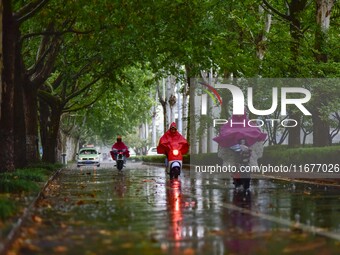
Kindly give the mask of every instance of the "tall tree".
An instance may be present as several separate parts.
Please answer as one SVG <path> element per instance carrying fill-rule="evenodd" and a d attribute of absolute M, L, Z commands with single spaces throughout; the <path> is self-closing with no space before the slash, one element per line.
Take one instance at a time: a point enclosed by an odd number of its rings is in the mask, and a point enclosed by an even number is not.
<path fill-rule="evenodd" d="M 307 0 L 292 0 L 286 3 L 287 5 L 287 14 L 281 12 L 267 2 L 269 1 L 263 0 L 264 4 L 269 10 L 275 14 L 280 18 L 288 22 L 291 39 L 290 42 L 290 58 L 289 67 L 288 71 L 291 78 L 296 78 L 301 76 L 300 67 L 301 49 L 302 45 L 303 31 L 302 21 L 303 13 L 307 7 Z M 290 109 L 289 112 L 290 118 L 296 120 L 296 126 L 289 128 L 288 145 L 292 147 L 300 146 L 301 142 L 300 140 L 301 124 L 301 114 L 293 109 Z"/>
<path fill-rule="evenodd" d="M 1 134 L 1 141 L 8 145 L 7 154 L 4 159 L 7 163 L 3 164 L 5 169 L 11 169 L 14 164 L 18 167 L 26 165 L 28 158 L 35 160 L 38 158 L 37 141 L 37 134 L 32 140 L 29 134 L 31 129 L 26 130 L 30 123 L 37 123 L 35 118 L 30 118 L 38 113 L 34 107 L 36 98 L 29 100 L 29 95 L 32 90 L 29 88 L 32 84 L 31 77 L 26 72 L 22 52 L 22 46 L 23 40 L 20 29 L 23 23 L 39 12 L 47 2 L 46 0 L 36 1 L 26 3 L 16 2 L 12 7 L 12 1 L 4 1 L 4 8 L 6 15 L 4 15 L 4 29 L 3 33 L 6 51 L 4 55 L 4 75 L 8 77 L 2 83 L 4 94 L 3 102 L 5 106 L 1 109 L 6 111 L 5 115 L 2 114 L 1 125 L 7 126 L 4 138 Z M 31 152 L 30 147 L 32 142 L 35 149 L 28 157 L 26 151 Z M 23 4 L 22 8 L 18 8 L 19 4 Z M 28 144 L 28 151 L 26 146 Z M 31 74 L 33 74 L 35 70 Z"/>
<path fill-rule="evenodd" d="M 2 88 L 2 84 L 3 76 L 2 78 L 3 72 L 4 63 L 3 52 L 3 9 L 3 1 L 1 1 L 0 4 L 0 113 L 1 114 L 1 110 Z M 0 120 L 1 119 L 1 115 L 0 114 Z"/>
<path fill-rule="evenodd" d="M 327 50 L 328 46 L 328 32 L 330 27 L 331 15 L 332 9 L 334 5 L 334 0 L 315 0 L 316 8 L 316 15 L 315 44 L 315 58 L 318 63 L 328 63 L 328 54 Z M 323 104 L 324 104 L 322 95 L 329 94 L 325 90 L 325 86 L 319 86 L 315 88 L 315 93 L 320 96 L 314 99 L 314 103 L 312 107 L 313 131 L 313 146 L 325 146 L 330 145 L 331 141 L 330 136 L 330 127 L 328 119 L 323 118 L 322 109 Z"/>
<path fill-rule="evenodd" d="M 1 85 L 1 101 L 0 124 L 0 142 L 6 149 L 0 159 L 0 164 L 1 166 L 0 171 L 10 171 L 14 170 L 14 98 L 14 87 L 15 81 L 14 77 L 15 67 L 15 51 L 17 38 L 18 28 L 12 13 L 12 6 L 10 0 L 2 1 L 2 26 L 1 28 L 3 41 L 2 46 L 2 60 Z"/>

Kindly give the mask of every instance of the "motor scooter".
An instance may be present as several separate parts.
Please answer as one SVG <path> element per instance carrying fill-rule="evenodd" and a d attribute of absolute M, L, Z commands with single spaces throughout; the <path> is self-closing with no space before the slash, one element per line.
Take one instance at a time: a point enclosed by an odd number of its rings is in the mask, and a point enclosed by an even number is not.
<path fill-rule="evenodd" d="M 110 151 L 110 152 L 112 159 L 116 161 L 116 166 L 119 171 L 121 171 L 123 169 L 126 159 L 126 149 L 120 149 L 122 150 L 114 149 Z"/>
<path fill-rule="evenodd" d="M 168 152 L 166 156 L 167 156 L 167 173 L 169 174 L 170 178 L 171 179 L 175 178 L 176 180 L 181 173 L 183 161 L 183 156 L 181 150 L 181 144 L 177 143 L 171 143 L 173 144 L 168 144 Z"/>
<path fill-rule="evenodd" d="M 174 155 L 172 156 L 174 156 L 178 158 L 179 159 L 173 159 L 175 160 L 168 161 L 169 170 L 168 172 L 170 176 L 170 179 L 177 178 L 181 174 L 182 164 L 182 156 L 180 151 L 176 149 L 175 149 L 170 152 Z"/>

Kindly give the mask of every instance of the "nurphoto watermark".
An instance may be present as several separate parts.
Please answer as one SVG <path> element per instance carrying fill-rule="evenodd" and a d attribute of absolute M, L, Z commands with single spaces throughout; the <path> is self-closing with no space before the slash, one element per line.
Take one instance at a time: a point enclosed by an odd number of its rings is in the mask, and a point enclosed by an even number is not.
<path fill-rule="evenodd" d="M 275 165 L 261 164 L 259 160 L 263 155 L 263 147 L 269 135 L 281 135 L 293 128 L 300 128 L 301 120 L 312 122 L 312 118 L 313 92 L 317 88 L 325 86 L 331 86 L 333 82 L 339 82 L 339 80 L 319 79 L 243 79 L 220 80 L 210 78 L 209 81 L 202 79 L 191 79 L 190 96 L 195 96 L 194 105 L 189 106 L 194 108 L 195 116 L 191 110 L 190 122 L 194 124 L 196 131 L 196 140 L 190 146 L 196 146 L 195 152 L 190 158 L 190 163 L 192 167 L 191 175 L 195 177 L 200 176 L 230 178 L 238 174 L 262 178 L 269 175 L 283 176 L 289 178 L 333 178 L 339 175 L 339 165 L 332 162 L 328 165 L 321 162 L 310 162 L 313 164 L 293 164 L 285 165 L 279 164 Z M 239 163 L 240 152 L 245 145 L 250 147 L 251 155 L 246 164 Z M 207 152 L 216 152 L 217 156 L 203 160 L 198 154 L 202 153 Z M 248 140 L 244 146 L 240 144 L 241 139 Z M 215 151 L 207 151 L 207 147 L 214 147 Z"/>
<path fill-rule="evenodd" d="M 274 113 L 278 110 L 279 101 L 280 99 L 280 116 L 288 116 L 287 105 L 295 106 L 303 115 L 308 116 L 312 115 L 304 105 L 310 101 L 311 97 L 311 93 L 308 89 L 301 87 L 297 83 L 295 87 L 270 87 L 270 85 L 258 87 L 258 90 L 263 91 L 263 89 L 267 89 L 269 93 L 265 98 L 259 99 L 259 101 L 264 99 L 267 101 L 271 100 L 271 105 L 269 109 L 259 109 L 255 108 L 254 103 L 255 100 L 253 87 L 244 87 L 243 89 L 247 91 L 247 101 L 245 101 L 245 97 L 241 88 L 232 84 L 227 84 L 217 83 L 213 85 L 207 84 L 203 82 L 199 82 L 197 83 L 212 90 L 213 94 L 209 93 L 206 94 L 202 93 L 201 98 L 201 115 L 207 115 L 208 103 L 208 95 L 214 95 L 220 99 L 220 103 L 222 107 L 222 102 L 219 90 L 227 90 L 232 96 L 231 103 L 232 101 L 232 115 L 244 115 L 247 108 L 249 114 L 260 116 L 268 116 Z M 263 127 L 266 121 L 273 126 L 277 123 L 284 127 L 297 127 L 298 121 L 290 118 L 282 120 L 274 118 L 266 118 L 264 119 L 250 119 L 247 123 L 243 122 L 235 122 L 231 121 L 230 125 L 241 125 L 245 127 L 247 124 L 256 127 Z M 224 118 L 213 118 L 213 126 L 222 125 L 228 123 L 228 120 Z"/>

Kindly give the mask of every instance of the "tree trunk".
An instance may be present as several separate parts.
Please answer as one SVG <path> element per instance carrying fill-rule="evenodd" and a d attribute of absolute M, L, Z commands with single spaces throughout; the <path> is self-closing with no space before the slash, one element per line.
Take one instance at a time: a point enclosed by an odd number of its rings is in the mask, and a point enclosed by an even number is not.
<path fill-rule="evenodd" d="M 43 149 L 43 153 L 42 160 L 45 162 L 56 163 L 58 154 L 57 152 L 58 138 L 60 123 L 60 118 L 62 113 L 61 108 L 58 104 L 50 105 L 42 100 L 39 101 L 40 123 L 40 127 L 41 141 Z"/>
<path fill-rule="evenodd" d="M 42 158 L 44 162 L 44 158 L 48 156 L 45 156 L 45 154 L 48 154 L 49 149 L 50 151 L 48 144 L 48 118 L 50 114 L 50 110 L 47 103 L 40 99 L 39 102 L 39 116 L 40 134 L 42 149 L 42 153 L 43 151 Z"/>
<path fill-rule="evenodd" d="M 2 17 L 2 34 L 3 38 L 2 43 L 2 48 L 3 54 L 2 56 L 3 62 L 1 74 L 1 93 L 0 132 L 0 142 L 3 148 L 5 148 L 0 158 L 0 172 L 8 171 L 12 171 L 15 169 L 14 164 L 14 91 L 15 59 L 15 44 L 17 36 L 18 27 L 12 15 L 11 0 L 2 0 L 2 6 L 3 10 Z"/>
<path fill-rule="evenodd" d="M 299 77 L 300 73 L 299 72 L 299 62 L 301 42 L 302 37 L 303 33 L 301 27 L 301 14 L 306 7 L 307 0 L 292 0 L 289 4 L 290 31 L 291 39 L 290 51 L 291 55 L 290 76 L 294 78 Z M 299 114 L 293 114 L 289 117 L 297 121 L 297 127 L 289 127 L 288 146 L 291 147 L 296 147 L 300 146 L 301 142 L 300 134 L 301 128 L 301 122 Z"/>
<path fill-rule="evenodd" d="M 24 72 L 20 64 L 20 56 L 17 55 L 16 60 L 15 79 L 14 102 L 14 137 L 15 141 L 14 146 L 14 162 L 16 168 L 22 168 L 27 166 L 26 153 L 26 136 L 24 107 L 23 92 L 23 85 L 24 81 L 23 76 Z M 15 51 L 18 53 L 18 50 Z"/>
<path fill-rule="evenodd" d="M 29 163 L 35 163 L 40 161 L 38 139 L 39 141 L 38 134 L 38 101 L 37 103 L 38 97 L 37 88 L 28 83 L 25 87 L 24 92 L 25 113 L 26 133 L 26 157 Z"/>
<path fill-rule="evenodd" d="M 1 113 L 1 109 L 2 93 L 3 75 L 4 62 L 3 55 L 3 1 L 0 1 L 0 115 Z M 0 116 L 0 122 L 1 120 L 1 114 Z"/>
<path fill-rule="evenodd" d="M 262 32 L 257 36 L 255 41 L 256 45 L 256 55 L 258 59 L 262 61 L 264 58 L 265 53 L 266 49 L 266 44 L 267 38 L 266 34 L 268 34 L 270 30 L 272 22 L 272 15 L 267 13 L 265 14 L 264 13 L 264 9 L 260 4 L 259 8 L 259 12 L 261 15 L 265 15 L 265 17 L 264 28 Z"/>
<path fill-rule="evenodd" d="M 301 144 L 301 133 L 300 135 L 301 129 L 301 117 L 299 113 L 294 113 L 290 115 L 290 118 L 296 120 L 297 124 L 295 127 L 289 127 L 288 130 L 289 135 L 288 136 L 288 146 L 292 148 L 295 147 L 299 147 Z M 291 123 L 288 125 L 293 125 L 296 123 Z"/>
<path fill-rule="evenodd" d="M 182 109 L 182 99 L 180 89 L 180 84 L 178 81 L 176 85 L 177 91 L 177 102 L 176 100 L 177 112 L 178 116 L 177 121 L 177 128 L 179 132 L 183 135 L 183 126 Z"/>
<path fill-rule="evenodd" d="M 167 106 L 167 114 L 168 112 L 167 125 L 165 126 L 169 127 L 171 123 L 175 121 L 175 117 L 174 108 L 176 104 L 176 98 L 174 94 L 174 81 L 173 76 L 169 75 L 167 79 L 166 99 L 168 103 Z"/>
<path fill-rule="evenodd" d="M 49 117 L 51 120 L 47 129 L 47 141 L 45 141 L 45 148 L 43 148 L 43 157 L 42 159 L 44 162 L 55 163 L 57 162 L 58 154 L 57 148 L 58 142 L 58 137 L 60 121 L 60 112 L 57 110 L 52 110 L 50 115 Z"/>
<path fill-rule="evenodd" d="M 167 102 L 164 94 L 164 99 L 163 96 L 163 92 L 162 94 L 159 88 L 159 86 L 157 87 L 158 91 L 158 98 L 163 110 L 163 127 L 164 133 L 166 132 L 167 128 L 167 105 L 166 107 Z M 164 91 L 164 77 L 162 80 L 162 91 Z"/>
<path fill-rule="evenodd" d="M 197 150 L 196 125 L 195 101 L 196 85 L 192 78 L 191 80 L 190 78 L 190 82 L 189 86 L 190 90 L 189 101 L 189 130 L 190 148 L 190 153 L 193 154 L 197 154 Z"/>
<path fill-rule="evenodd" d="M 329 60 L 326 52 L 326 47 L 328 39 L 328 32 L 330 25 L 331 11 L 334 5 L 334 0 L 316 0 L 316 21 L 317 25 L 315 33 L 315 58 L 317 62 L 321 62 L 325 63 Z M 312 118 L 313 124 L 313 145 L 318 147 L 327 146 L 331 144 L 331 140 L 329 134 L 330 128 L 329 124 L 322 120 L 320 111 L 319 110 L 319 104 L 318 101 L 314 107 Z M 318 92 L 320 93 L 316 93 L 316 98 L 318 98 L 322 95 L 322 91 Z"/>
<path fill-rule="evenodd" d="M 182 95 L 183 95 L 182 106 L 182 135 L 187 138 L 188 118 L 188 84 L 189 83 L 185 82 L 184 89 Z"/>
<path fill-rule="evenodd" d="M 156 123 L 157 111 L 155 103 L 152 107 L 152 139 L 151 146 L 155 147 L 156 145 L 157 147 L 157 130 Z M 158 93 L 156 90 L 155 96 L 155 100 L 156 102 L 158 97 Z"/>
<path fill-rule="evenodd" d="M 315 34 L 315 57 L 318 62 L 322 62 L 326 63 L 328 61 L 328 57 L 325 51 L 325 47 L 327 43 L 328 32 L 330 25 L 331 11 L 334 5 L 334 0 L 316 0 L 316 20 L 317 26 Z"/>
<path fill-rule="evenodd" d="M 301 28 L 301 14 L 304 10 L 306 8 L 306 4 L 307 0 L 292 0 L 289 4 L 289 13 L 290 27 L 291 43 L 290 48 L 291 56 L 291 60 L 290 69 L 291 77 L 298 77 L 299 75 L 299 64 L 298 62 L 300 54 L 301 41 L 303 33 L 302 29 Z"/>
<path fill-rule="evenodd" d="M 316 107 L 312 112 L 313 130 L 313 146 L 319 147 L 328 146 L 331 144 L 331 141 L 329 133 L 330 127 L 328 123 L 321 118 L 321 114 L 319 110 L 320 109 Z"/>

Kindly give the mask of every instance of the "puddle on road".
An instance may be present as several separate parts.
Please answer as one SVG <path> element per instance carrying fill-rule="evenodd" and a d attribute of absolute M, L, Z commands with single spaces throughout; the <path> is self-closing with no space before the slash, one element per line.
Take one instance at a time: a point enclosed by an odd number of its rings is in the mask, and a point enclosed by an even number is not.
<path fill-rule="evenodd" d="M 169 180 L 162 168 L 140 167 L 134 169 L 132 164 L 121 173 L 114 169 L 71 169 L 64 171 L 57 181 L 50 186 L 43 199 L 38 204 L 15 246 L 20 254 L 195 254 L 335 254 L 340 248 L 340 241 L 313 234 L 311 230 L 316 226 L 335 233 L 340 233 L 339 204 L 339 190 L 305 185 L 291 184 L 266 180 L 253 180 L 251 195 L 234 191 L 230 180 L 212 179 L 191 179 L 185 170 L 179 180 Z M 285 219 L 293 224 L 282 224 L 274 219 Z M 302 231 L 298 224 L 306 226 Z"/>

